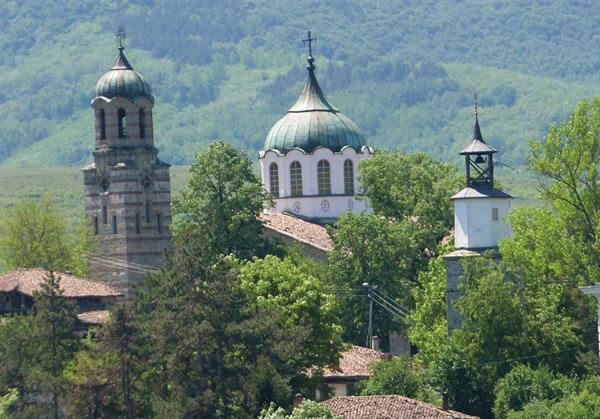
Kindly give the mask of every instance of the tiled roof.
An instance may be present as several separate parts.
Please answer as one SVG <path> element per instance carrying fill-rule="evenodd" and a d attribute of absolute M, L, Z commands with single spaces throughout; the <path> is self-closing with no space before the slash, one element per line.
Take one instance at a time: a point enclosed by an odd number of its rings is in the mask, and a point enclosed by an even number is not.
<path fill-rule="evenodd" d="M 83 278 L 67 273 L 54 272 L 55 276 L 60 278 L 60 288 L 64 291 L 63 296 L 71 298 L 92 297 L 108 297 L 112 296 L 117 297 L 122 295 L 118 290 L 104 283 Z M 19 268 L 0 275 L 0 292 L 5 293 L 16 291 L 26 295 L 33 296 L 33 292 L 42 290 L 41 284 L 48 275 L 48 271 L 38 268 Z"/>
<path fill-rule="evenodd" d="M 374 396 L 351 396 L 337 397 L 320 403 L 325 405 L 335 414 L 344 419 L 362 419 L 366 418 L 375 419 L 475 419 L 477 417 L 450 410 L 446 410 L 431 404 L 422 402 L 399 395 L 378 395 Z"/>
<path fill-rule="evenodd" d="M 262 213 L 258 217 L 265 222 L 265 227 L 274 231 L 292 238 L 300 242 L 307 244 L 324 251 L 330 251 L 334 248 L 331 239 L 325 227 L 299 218 L 287 213 L 274 213 L 270 214 Z"/>
<path fill-rule="evenodd" d="M 339 366 L 332 368 L 327 368 L 323 369 L 323 376 L 326 381 L 347 380 L 356 380 L 369 378 L 371 374 L 369 367 L 371 363 L 382 359 L 384 354 L 375 350 L 359 346 L 353 346 L 348 350 L 343 352 L 339 362 Z"/>
<path fill-rule="evenodd" d="M 84 324 L 92 324 L 92 325 L 104 323 L 108 318 L 109 314 L 109 310 L 103 309 L 105 310 L 96 310 L 83 312 L 78 314 L 77 316 L 80 322 Z"/>

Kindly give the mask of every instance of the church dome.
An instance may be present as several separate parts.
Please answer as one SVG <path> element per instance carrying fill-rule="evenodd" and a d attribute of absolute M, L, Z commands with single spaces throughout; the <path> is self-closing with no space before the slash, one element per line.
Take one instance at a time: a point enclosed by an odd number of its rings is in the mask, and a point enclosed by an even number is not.
<path fill-rule="evenodd" d="M 116 61 L 111 70 L 107 72 L 99 79 L 94 88 L 94 97 L 103 97 L 110 99 L 117 97 L 124 97 L 132 101 L 140 97 L 144 97 L 154 102 L 152 91 L 150 84 L 139 72 L 135 71 L 129 63 L 123 51 L 124 47 L 119 44 L 119 54 Z"/>
<path fill-rule="evenodd" d="M 358 152 L 366 143 L 364 137 L 357 125 L 349 118 L 332 105 L 328 101 L 320 87 L 314 73 L 314 57 L 308 56 L 308 77 L 302 93 L 296 102 L 280 120 L 272 127 L 267 136 L 264 146 L 264 151 L 271 150 L 276 150 L 283 153 L 295 148 L 301 149 L 306 153 L 310 153 L 318 147 L 325 147 L 337 153 L 345 146 L 353 147 Z"/>

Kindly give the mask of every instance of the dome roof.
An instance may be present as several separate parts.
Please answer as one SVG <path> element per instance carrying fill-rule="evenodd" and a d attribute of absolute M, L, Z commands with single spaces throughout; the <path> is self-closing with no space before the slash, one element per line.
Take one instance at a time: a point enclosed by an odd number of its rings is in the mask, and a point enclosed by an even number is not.
<path fill-rule="evenodd" d="M 94 88 L 94 97 L 104 97 L 110 99 L 117 97 L 124 97 L 132 101 L 136 100 L 139 97 L 144 97 L 154 102 L 152 91 L 150 84 L 139 72 L 135 71 L 129 63 L 123 52 L 124 48 L 121 44 L 119 47 L 119 54 L 116 61 L 111 70 L 107 72 L 99 79 Z"/>
<path fill-rule="evenodd" d="M 279 121 L 272 127 L 267 136 L 264 146 L 264 151 L 271 150 L 276 150 L 284 153 L 297 147 L 307 153 L 311 153 L 315 149 L 320 146 L 328 148 L 337 153 L 345 146 L 350 146 L 359 151 L 366 143 L 361 131 L 353 121 L 329 103 L 319 85 L 314 73 L 314 58 L 309 55 L 307 68 L 309 72 L 307 80 L 303 90 L 297 101 Z"/>

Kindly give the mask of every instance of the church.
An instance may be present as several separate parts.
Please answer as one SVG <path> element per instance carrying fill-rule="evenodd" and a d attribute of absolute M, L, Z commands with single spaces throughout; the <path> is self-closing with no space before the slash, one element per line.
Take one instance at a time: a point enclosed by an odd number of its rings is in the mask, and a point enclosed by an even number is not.
<path fill-rule="evenodd" d="M 169 165 L 158 158 L 158 150 L 154 145 L 152 113 L 154 98 L 150 84 L 127 60 L 123 46 L 124 32 L 118 32 L 118 54 L 114 65 L 96 82 L 92 103 L 95 119 L 94 163 L 84 168 L 85 212 L 93 222 L 93 239 L 98 245 L 96 252 L 88 258 L 91 277 L 115 287 L 128 299 L 133 297 L 134 287 L 143 284 L 145 272 L 158 270 L 163 263 L 165 252 L 173 252 L 170 229 L 171 222 Z M 345 212 L 370 211 L 368 200 L 362 193 L 358 171 L 359 161 L 371 157 L 373 153 L 359 127 L 328 100 L 318 82 L 315 72 L 316 66 L 312 51 L 313 38 L 308 32 L 307 79 L 298 99 L 268 132 L 264 145 L 258 156 L 264 188 L 272 194 L 274 205 L 261 214 L 265 237 L 275 237 L 288 244 L 302 244 L 305 254 L 325 264 L 333 244 L 323 225 L 332 224 Z M 447 271 L 448 333 L 460 326 L 461 319 L 453 304 L 459 297 L 463 257 L 479 256 L 487 249 L 494 249 L 503 237 L 513 235 L 506 219 L 511 209 L 512 196 L 494 187 L 493 156 L 497 151 L 483 140 L 475 104 L 475 124 L 473 140 L 459 153 L 465 156 L 466 174 L 466 187 L 451 197 L 455 207 L 455 252 L 445 256 Z"/>

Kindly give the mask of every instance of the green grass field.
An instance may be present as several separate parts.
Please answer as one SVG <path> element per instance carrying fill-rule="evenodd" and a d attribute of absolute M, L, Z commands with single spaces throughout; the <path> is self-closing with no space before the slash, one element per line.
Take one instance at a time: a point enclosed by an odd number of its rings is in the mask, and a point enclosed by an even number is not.
<path fill-rule="evenodd" d="M 41 168 L 37 169 L 19 168 L 0 168 L 0 210 L 11 206 L 20 199 L 36 198 L 43 194 L 47 194 L 54 198 L 63 215 L 73 223 L 79 218 L 83 216 L 83 182 L 82 173 L 79 168 Z M 540 204 L 538 197 L 537 182 L 534 178 L 501 176 L 499 180 L 504 190 L 516 196 L 515 206 L 530 205 L 536 205 Z M 188 175 L 188 166 L 171 166 L 171 194 L 177 194 L 185 185 Z"/>

